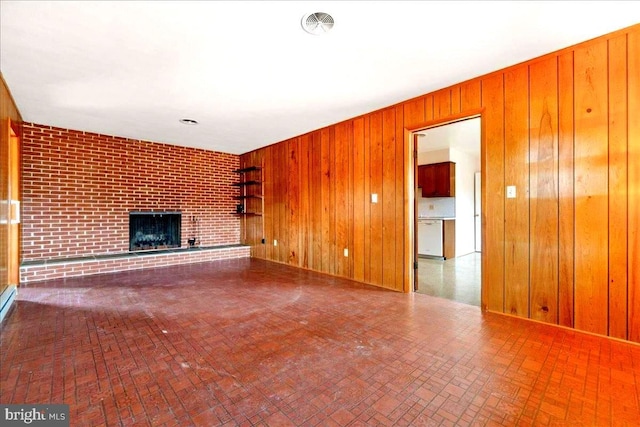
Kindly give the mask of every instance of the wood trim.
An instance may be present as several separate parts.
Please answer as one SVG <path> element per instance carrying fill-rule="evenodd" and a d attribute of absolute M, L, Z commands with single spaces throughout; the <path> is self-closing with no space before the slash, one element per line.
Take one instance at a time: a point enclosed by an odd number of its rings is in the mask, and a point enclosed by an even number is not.
<path fill-rule="evenodd" d="M 23 119 L 14 98 L 8 85 L 5 80 L 3 75 L 0 70 L 0 81 L 2 86 L 2 90 L 6 92 L 7 99 L 3 102 L 2 110 L 6 109 L 6 111 L 12 111 L 6 115 L 12 119 L 12 127 L 17 136 L 21 136 L 21 129 L 20 125 L 23 121 Z M 0 119 L 5 119 L 4 115 Z"/>

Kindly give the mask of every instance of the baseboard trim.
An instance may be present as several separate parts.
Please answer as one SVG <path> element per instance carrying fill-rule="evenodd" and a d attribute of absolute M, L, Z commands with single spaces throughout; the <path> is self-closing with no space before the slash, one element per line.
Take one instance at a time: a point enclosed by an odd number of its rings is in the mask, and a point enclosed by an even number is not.
<path fill-rule="evenodd" d="M 0 295 L 0 323 L 1 323 L 12 307 L 15 299 L 17 295 L 17 287 L 14 285 L 9 285 Z"/>

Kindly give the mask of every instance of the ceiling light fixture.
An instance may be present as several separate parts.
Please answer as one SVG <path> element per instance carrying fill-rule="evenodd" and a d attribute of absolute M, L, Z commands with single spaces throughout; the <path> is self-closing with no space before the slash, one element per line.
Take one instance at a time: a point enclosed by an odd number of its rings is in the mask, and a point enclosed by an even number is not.
<path fill-rule="evenodd" d="M 198 123 L 198 121 L 193 119 L 185 118 L 181 119 L 180 118 L 179 122 L 186 125 L 197 125 Z"/>
<path fill-rule="evenodd" d="M 326 13 L 322 12 L 316 12 L 304 15 L 301 22 L 303 28 L 306 32 L 310 34 L 315 35 L 325 34 L 333 28 L 334 24 L 334 20 L 332 16 Z"/>

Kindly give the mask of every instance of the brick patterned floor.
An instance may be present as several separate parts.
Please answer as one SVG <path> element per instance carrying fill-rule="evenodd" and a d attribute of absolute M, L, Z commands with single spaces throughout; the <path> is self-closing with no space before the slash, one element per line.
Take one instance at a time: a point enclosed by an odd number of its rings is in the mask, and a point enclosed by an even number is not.
<path fill-rule="evenodd" d="M 640 346 L 493 314 L 482 314 L 477 307 L 420 294 L 401 294 L 259 260 L 239 259 L 35 283 L 20 288 L 17 304 L 3 324 L 1 332 L 0 403 L 70 403 L 72 426 L 327 426 L 580 425 L 638 425 L 640 418 Z"/>

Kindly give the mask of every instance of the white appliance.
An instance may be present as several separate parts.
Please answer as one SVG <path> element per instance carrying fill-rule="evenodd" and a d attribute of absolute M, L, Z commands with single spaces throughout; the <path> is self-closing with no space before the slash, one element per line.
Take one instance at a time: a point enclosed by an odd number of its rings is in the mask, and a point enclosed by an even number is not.
<path fill-rule="evenodd" d="M 474 203 L 475 239 L 475 252 L 481 252 L 481 187 L 481 173 L 476 171 L 474 182 Z"/>
<path fill-rule="evenodd" d="M 443 221 L 434 219 L 418 219 L 418 254 L 420 255 L 439 256 L 440 257 L 444 256 L 443 251 Z"/>

